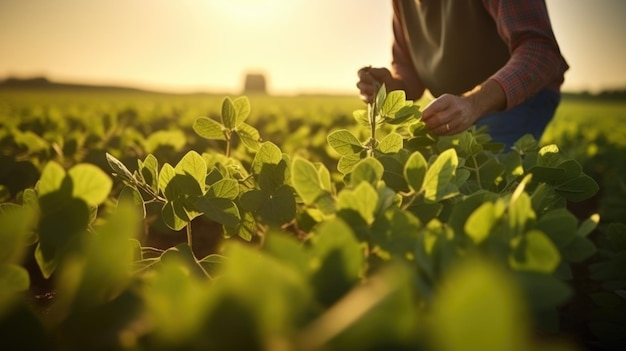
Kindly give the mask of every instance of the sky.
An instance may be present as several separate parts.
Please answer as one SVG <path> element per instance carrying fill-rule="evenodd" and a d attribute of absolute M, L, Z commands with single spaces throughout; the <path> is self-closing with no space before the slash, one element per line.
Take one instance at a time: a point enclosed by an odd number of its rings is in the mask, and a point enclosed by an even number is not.
<path fill-rule="evenodd" d="M 97 1 L 73 0 L 0 0 L 0 80 L 9 76 L 28 77 L 44 75 L 53 80 L 99 84 L 118 84 L 174 92 L 213 91 L 240 93 L 246 72 L 266 74 L 269 93 L 286 94 L 309 92 L 356 94 L 356 71 L 363 66 L 388 66 L 391 58 L 391 0 L 105 0 Z M 626 0 L 546 0 L 554 31 L 564 56 L 572 68 L 566 73 L 563 89 L 571 91 L 626 88 Z"/>

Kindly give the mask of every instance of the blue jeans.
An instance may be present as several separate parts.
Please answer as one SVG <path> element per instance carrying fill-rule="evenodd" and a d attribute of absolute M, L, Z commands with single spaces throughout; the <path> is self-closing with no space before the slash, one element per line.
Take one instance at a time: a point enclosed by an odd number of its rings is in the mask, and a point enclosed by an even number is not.
<path fill-rule="evenodd" d="M 487 115 L 476 122 L 476 126 L 488 126 L 487 133 L 491 136 L 492 141 L 505 144 L 505 150 L 509 150 L 514 143 L 525 134 L 529 134 L 533 135 L 535 139 L 539 141 L 548 124 L 552 119 L 559 104 L 560 100 L 560 94 L 552 90 L 543 90 L 538 93 L 521 104 L 513 108 L 506 111 L 498 112 Z"/>

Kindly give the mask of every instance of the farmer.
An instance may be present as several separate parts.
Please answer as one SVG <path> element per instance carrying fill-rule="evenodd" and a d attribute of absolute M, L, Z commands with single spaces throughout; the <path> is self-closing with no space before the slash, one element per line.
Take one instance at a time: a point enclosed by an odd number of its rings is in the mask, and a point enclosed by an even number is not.
<path fill-rule="evenodd" d="M 481 0 L 393 0 L 393 40 L 391 69 L 366 67 L 359 70 L 357 86 L 364 101 L 373 102 L 377 85 L 384 83 L 388 91 L 401 89 L 405 91 L 408 99 L 417 100 L 427 88 L 435 99 L 422 110 L 422 118 L 431 132 L 438 135 L 452 135 L 463 131 L 474 125 L 486 125 L 493 141 L 504 143 L 507 149 L 524 134 L 531 133 L 538 141 L 553 116 L 560 100 L 560 87 L 564 79 L 564 73 L 569 67 L 561 54 L 552 29 L 544 0 Z"/>

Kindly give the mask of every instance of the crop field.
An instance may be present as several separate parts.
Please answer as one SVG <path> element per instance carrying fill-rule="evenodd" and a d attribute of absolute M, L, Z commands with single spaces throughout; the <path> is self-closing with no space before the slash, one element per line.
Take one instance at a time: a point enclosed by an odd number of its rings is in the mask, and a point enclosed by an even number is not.
<path fill-rule="evenodd" d="M 622 350 L 626 339 L 626 102 L 566 97 L 541 141 L 522 137 L 509 152 L 492 142 L 484 130 L 473 129 L 451 137 L 431 136 L 420 119 L 420 110 L 428 101 L 411 102 L 400 92 L 379 92 L 376 103 L 368 107 L 355 96 L 182 95 L 115 91 L 5 91 L 0 91 L 0 335 L 7 349 L 68 350 L 553 350 Z"/>

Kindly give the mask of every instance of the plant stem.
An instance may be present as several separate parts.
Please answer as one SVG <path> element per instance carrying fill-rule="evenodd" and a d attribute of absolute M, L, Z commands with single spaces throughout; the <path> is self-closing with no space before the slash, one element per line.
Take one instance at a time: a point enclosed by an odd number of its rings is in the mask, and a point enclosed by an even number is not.
<path fill-rule="evenodd" d="M 232 133 L 230 131 L 224 130 L 224 133 L 223 131 L 226 141 L 226 148 L 225 155 L 226 157 L 230 157 L 231 143 L 231 137 Z"/>
<path fill-rule="evenodd" d="M 374 155 L 374 150 L 376 146 L 376 141 L 375 137 L 376 129 L 376 124 L 374 112 L 375 112 L 375 102 L 368 104 L 368 117 L 370 125 L 370 137 L 369 141 L 370 143 L 368 151 L 368 156 L 373 157 Z"/>
<path fill-rule="evenodd" d="M 188 222 L 186 226 L 187 242 L 190 248 L 193 255 L 193 248 L 192 243 L 193 245 L 191 226 L 191 222 L 192 221 Z M 195 253 L 194 256 L 195 258 Z"/>
<path fill-rule="evenodd" d="M 475 171 L 477 182 L 479 187 L 482 189 L 482 184 L 480 174 L 480 168 L 477 163 L 477 161 L 474 155 L 471 156 L 475 167 L 473 168 L 469 168 L 471 169 L 474 171 Z"/>

